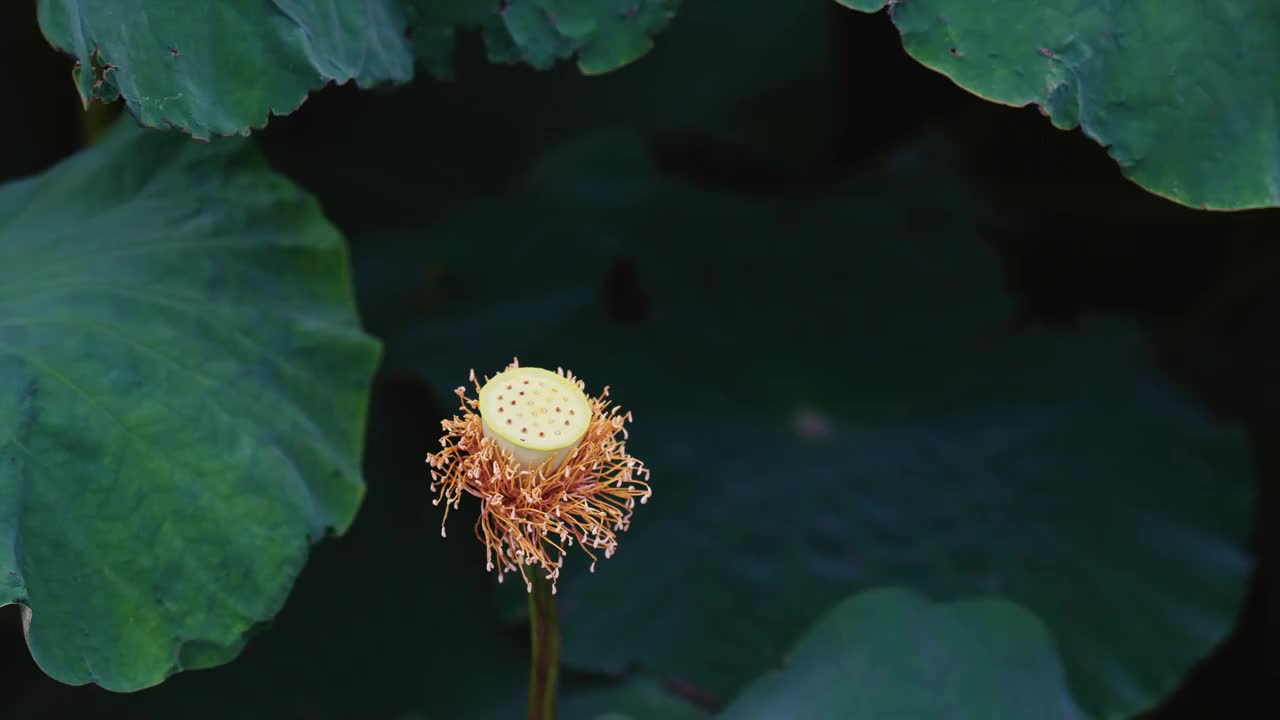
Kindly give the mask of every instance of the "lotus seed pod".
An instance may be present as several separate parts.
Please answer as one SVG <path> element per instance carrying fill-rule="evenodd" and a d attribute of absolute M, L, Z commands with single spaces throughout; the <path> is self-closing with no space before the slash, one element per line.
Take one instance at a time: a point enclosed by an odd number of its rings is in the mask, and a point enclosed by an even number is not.
<path fill-rule="evenodd" d="M 552 472 L 561 466 L 588 431 L 592 415 L 591 406 L 583 391 L 577 384 L 565 377 L 541 368 L 529 367 L 512 367 L 491 378 L 479 391 L 479 409 L 483 424 L 483 433 L 505 453 L 510 453 L 521 468 L 533 471 L 547 462 L 546 471 Z"/>

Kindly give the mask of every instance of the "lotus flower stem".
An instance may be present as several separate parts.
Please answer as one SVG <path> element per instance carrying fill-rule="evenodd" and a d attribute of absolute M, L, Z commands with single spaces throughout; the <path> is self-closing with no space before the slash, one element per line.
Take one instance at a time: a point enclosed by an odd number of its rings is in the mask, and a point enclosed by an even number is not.
<path fill-rule="evenodd" d="M 531 663 L 528 714 L 528 720 L 554 720 L 556 716 L 558 683 L 560 664 L 560 639 L 557 600 L 552 592 L 551 583 L 538 573 L 533 573 L 533 589 L 529 596 L 529 609 L 531 640 Z"/>
<path fill-rule="evenodd" d="M 529 594 L 532 663 L 528 720 L 555 720 L 561 643 L 555 592 L 568 551 L 576 545 L 590 560 L 589 572 L 594 572 L 601 555 L 609 559 L 618 549 L 618 534 L 628 529 L 636 504 L 645 504 L 651 495 L 648 468 L 626 451 L 627 425 L 632 416 L 612 403 L 606 386 L 597 397 L 586 396 L 584 383 L 567 371 L 524 367 L 515 362 L 482 384 L 471 374 L 479 399 L 469 397 L 465 387 L 458 387 L 459 414 L 442 422 L 441 449 L 426 458 L 431 468 L 433 504 L 443 505 L 442 538 L 450 510 L 459 508 L 464 496 L 479 502 L 480 511 L 474 534 L 484 547 L 486 571 L 497 573 L 497 581 L 516 573 Z"/>

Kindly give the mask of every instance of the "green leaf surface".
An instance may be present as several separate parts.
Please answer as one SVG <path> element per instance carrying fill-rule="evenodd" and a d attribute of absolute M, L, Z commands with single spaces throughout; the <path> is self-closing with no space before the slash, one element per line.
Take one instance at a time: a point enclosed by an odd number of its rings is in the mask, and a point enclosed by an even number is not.
<path fill-rule="evenodd" d="M 875 589 L 855 595 L 826 613 L 788 653 L 782 667 L 755 681 L 723 714 L 724 720 L 827 720 L 834 717 L 849 720 L 1076 720 L 1083 718 L 1067 691 L 1065 673 L 1048 629 L 1036 616 L 1020 606 L 1000 598 L 976 598 L 938 605 L 914 592 L 897 589 Z"/>
<path fill-rule="evenodd" d="M 659 683 L 647 678 L 637 678 L 605 688 L 574 690 L 562 699 L 560 713 L 565 720 L 580 718 L 584 720 L 704 720 L 712 715 L 676 697 Z"/>
<path fill-rule="evenodd" d="M 985 202 L 949 158 L 925 147 L 893 155 L 876 171 L 818 194 L 749 196 L 701 188 L 660 175 L 641 143 L 625 135 L 598 137 L 551 156 L 509 194 L 413 236 L 429 239 L 417 264 L 402 258 L 405 273 L 451 279 L 411 290 L 430 297 L 428 319 L 389 338 L 389 363 L 422 369 L 438 389 L 458 386 L 470 368 L 489 373 L 518 355 L 524 364 L 571 367 L 596 391 L 608 383 L 616 400 L 636 413 L 628 448 L 652 467 L 654 499 L 639 511 L 617 554 L 590 575 L 568 566 L 561 587 L 566 658 L 575 665 L 616 671 L 637 665 L 661 677 L 675 677 L 722 701 L 769 665 L 816 615 L 853 591 L 879 585 L 905 585 L 943 600 L 985 593 L 1004 594 L 1043 618 L 1059 643 L 1073 693 L 1091 713 L 1136 712 L 1164 694 L 1227 631 L 1249 565 L 1240 547 L 1248 521 L 1247 457 L 1240 436 L 1205 419 L 1150 369 L 1139 336 L 1123 322 L 1096 322 L 1083 334 L 1007 331 L 1016 305 L 1001 289 L 1001 272 L 975 229 Z M 475 237 L 486 237 L 483 275 L 475 273 Z"/>
<path fill-rule="evenodd" d="M 1036 103 L 1060 129 L 1077 127 L 1105 147 L 1127 176 L 1149 191 L 1186 205 L 1216 209 L 1280 206 L 1280 117 L 1276 98 L 1280 96 L 1280 57 L 1273 50 L 1280 42 L 1280 4 L 1267 0 L 1189 3 L 1172 11 L 1167 0 L 1037 0 L 991 0 L 979 4 L 960 0 L 837 0 L 856 10 L 875 11 L 888 5 L 907 52 L 923 64 L 946 75 L 962 87 L 992 101 L 1019 106 Z"/>
<path fill-rule="evenodd" d="M 457 28 L 479 28 L 495 17 L 498 3 L 484 0 L 404 0 L 410 35 L 417 58 L 432 74 L 439 78 L 452 78 Z"/>
<path fill-rule="evenodd" d="M 124 99 L 130 111 L 147 127 L 175 127 L 198 138 L 245 133 L 265 125 L 270 114 L 287 114 L 297 108 L 312 91 L 329 82 L 344 83 L 354 80 L 363 86 L 410 80 L 414 61 L 400 0 L 225 0 L 214 2 L 178 2 L 174 0 L 119 0 L 107 3 L 81 0 L 39 0 L 39 20 L 50 42 L 75 57 L 75 82 L 85 102 Z"/>
<path fill-rule="evenodd" d="M 680 0 L 504 0 L 406 0 L 418 55 L 437 76 L 451 76 L 450 57 L 457 28 L 482 29 L 490 58 L 496 62 L 511 63 L 524 62 L 538 69 L 549 69 L 559 61 L 574 58 L 583 74 L 599 74 L 615 70 L 640 58 L 653 47 L 653 36 L 665 29 L 680 4 Z"/>
<path fill-rule="evenodd" d="M 137 119 L 147 127 L 173 127 L 203 140 L 214 135 L 245 134 L 266 124 L 271 114 L 287 114 L 299 107 L 310 93 L 328 83 L 356 82 L 363 87 L 407 82 L 413 77 L 415 58 L 438 77 L 451 77 L 457 29 L 483 30 L 492 60 L 509 63 L 523 62 L 547 70 L 560 60 L 575 58 L 582 73 L 597 74 L 617 69 L 643 56 L 653 45 L 652 37 L 666 27 L 680 0 L 407 0 L 224 0 L 215 3 L 162 0 L 123 0 L 107 3 L 78 0 L 39 0 L 39 22 L 51 44 L 71 54 L 76 62 L 74 78 L 83 102 L 124 100 Z"/>
<path fill-rule="evenodd" d="M 57 680 L 127 691 L 154 685 L 182 668 L 214 666 L 235 656 L 248 632 L 277 613 L 314 540 L 348 527 L 364 493 L 359 466 L 369 380 L 378 355 L 377 344 L 360 331 L 353 308 L 344 243 L 310 198 L 272 172 L 245 140 L 198 144 L 179 137 L 146 133 L 125 122 L 95 146 L 36 178 L 0 188 L 0 604 L 20 603 L 29 608 L 28 645 L 38 665 Z"/>

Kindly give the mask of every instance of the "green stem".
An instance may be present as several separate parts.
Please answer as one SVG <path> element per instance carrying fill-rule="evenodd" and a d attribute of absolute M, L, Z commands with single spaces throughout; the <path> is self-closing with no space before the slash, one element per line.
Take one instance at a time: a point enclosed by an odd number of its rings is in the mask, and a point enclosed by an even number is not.
<path fill-rule="evenodd" d="M 530 574 L 532 578 L 532 591 L 529 595 L 529 608 L 532 652 L 528 720 L 556 720 L 557 690 L 560 665 L 560 644 L 558 610 L 555 597 L 552 592 L 552 584 L 535 568 Z"/>

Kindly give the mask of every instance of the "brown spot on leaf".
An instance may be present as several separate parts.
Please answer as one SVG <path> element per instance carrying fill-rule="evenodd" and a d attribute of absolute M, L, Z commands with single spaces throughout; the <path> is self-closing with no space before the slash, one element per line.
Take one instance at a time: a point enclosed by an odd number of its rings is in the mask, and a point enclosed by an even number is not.
<path fill-rule="evenodd" d="M 90 56 L 91 73 L 94 79 L 93 88 L 98 90 L 106 81 L 106 73 L 117 68 L 115 65 L 104 61 L 101 54 L 100 47 L 95 47 Z"/>

